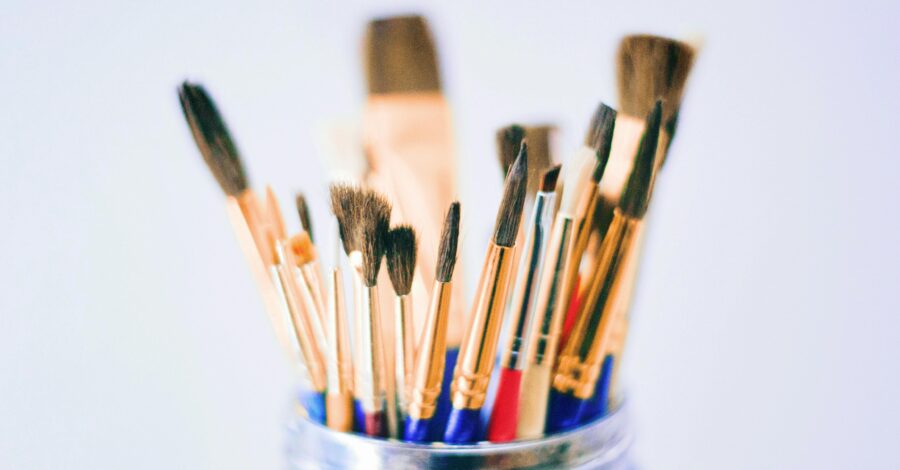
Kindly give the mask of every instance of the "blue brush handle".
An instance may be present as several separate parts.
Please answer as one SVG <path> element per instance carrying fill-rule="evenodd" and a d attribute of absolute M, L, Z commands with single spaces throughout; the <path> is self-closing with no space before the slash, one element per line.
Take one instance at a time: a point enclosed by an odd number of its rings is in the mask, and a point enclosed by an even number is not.
<path fill-rule="evenodd" d="M 563 393 L 551 388 L 549 400 L 547 420 L 545 428 L 545 434 L 552 434 L 569 430 L 578 425 L 578 416 L 582 407 L 587 402 L 567 393 Z"/>
<path fill-rule="evenodd" d="M 324 394 L 319 392 L 305 390 L 300 392 L 300 399 L 306 409 L 309 419 L 318 423 L 324 423 L 326 410 Z"/>
<path fill-rule="evenodd" d="M 407 418 L 405 424 L 403 437 L 405 441 L 420 443 L 429 443 L 435 441 L 432 437 L 432 419 L 415 419 Z"/>
<path fill-rule="evenodd" d="M 613 368 L 615 364 L 613 355 L 606 355 L 603 362 L 601 372 L 597 382 L 593 396 L 588 401 L 581 414 L 578 419 L 580 424 L 591 422 L 607 414 L 612 374 Z"/>
<path fill-rule="evenodd" d="M 354 418 L 353 431 L 357 433 L 365 433 L 365 424 L 366 420 L 364 411 L 361 404 L 359 400 L 353 399 L 353 412 Z"/>
<path fill-rule="evenodd" d="M 453 348 L 448 348 L 445 357 L 444 375 L 440 394 L 438 398 L 435 414 L 431 419 L 432 423 L 431 426 L 432 432 L 431 437 L 432 441 L 441 441 L 446 428 L 452 406 L 451 403 L 450 390 L 454 372 L 459 352 L 459 348 Z"/>
<path fill-rule="evenodd" d="M 464 409 L 452 408 L 449 417 L 446 430 L 444 434 L 444 441 L 449 444 L 472 444 L 481 440 L 481 426 L 480 409 Z"/>

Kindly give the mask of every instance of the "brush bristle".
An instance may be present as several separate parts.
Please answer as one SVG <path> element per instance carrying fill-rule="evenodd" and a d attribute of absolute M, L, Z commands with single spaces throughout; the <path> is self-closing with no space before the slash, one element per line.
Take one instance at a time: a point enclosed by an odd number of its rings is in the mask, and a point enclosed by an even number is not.
<path fill-rule="evenodd" d="M 602 177 L 609 159 L 617 114 L 616 110 L 601 102 L 592 118 L 585 140 L 585 145 L 596 151 L 597 162 L 592 173 L 592 181 L 597 184 Z"/>
<path fill-rule="evenodd" d="M 288 239 L 288 245 L 298 263 L 305 264 L 315 260 L 316 256 L 314 246 L 308 233 L 306 232 L 302 232 Z"/>
<path fill-rule="evenodd" d="M 437 281 L 446 283 L 451 281 L 457 258 L 457 249 L 459 233 L 460 213 L 460 202 L 453 202 L 448 211 L 443 226 L 438 253 L 438 260 L 436 272 L 436 277 Z"/>
<path fill-rule="evenodd" d="M 178 90 L 179 97 L 182 109 L 196 143 L 204 160 L 223 191 L 229 196 L 237 196 L 248 188 L 249 184 L 239 153 L 223 120 L 215 104 L 202 85 L 184 81 Z"/>
<path fill-rule="evenodd" d="M 555 191 L 557 182 L 561 168 L 561 165 L 557 164 L 545 172 L 542 177 L 540 191 L 543 192 L 551 192 Z"/>
<path fill-rule="evenodd" d="M 415 231 L 411 226 L 403 225 L 391 229 L 388 235 L 387 252 L 386 258 L 389 276 L 395 292 L 399 296 L 408 295 L 411 289 L 417 254 L 417 239 Z"/>
<path fill-rule="evenodd" d="M 311 241 L 315 243 L 315 240 L 312 228 L 310 212 L 306 199 L 303 193 L 298 192 L 295 199 L 299 218 L 303 231 L 308 234 Z"/>
<path fill-rule="evenodd" d="M 497 131 L 496 135 L 498 158 L 504 177 L 508 174 L 510 168 L 515 161 L 520 149 L 523 139 L 525 139 L 526 130 L 521 125 L 513 124 Z"/>
<path fill-rule="evenodd" d="M 391 205 L 385 196 L 375 191 L 366 189 L 358 191 L 355 196 L 356 201 L 355 206 L 358 210 L 355 220 L 353 220 L 351 229 L 359 233 L 357 237 L 361 242 L 363 280 L 368 288 L 377 285 L 377 279 L 381 264 L 387 248 L 390 215 L 392 210 Z"/>
<path fill-rule="evenodd" d="M 370 94 L 434 91 L 439 91 L 441 86 L 435 48 L 425 19 L 420 16 L 401 16 L 374 20 L 369 23 L 366 35 L 365 56 L 367 80 Z"/>
<path fill-rule="evenodd" d="M 646 212 L 652 192 L 655 175 L 657 147 L 659 139 L 662 111 L 662 103 L 658 100 L 647 117 L 645 132 L 641 140 L 639 148 L 634 161 L 633 168 L 619 203 L 619 208 L 626 214 L 634 218 L 642 218 Z"/>
<path fill-rule="evenodd" d="M 521 220 L 521 216 L 525 198 L 528 167 L 527 144 L 523 141 L 518 155 L 506 178 L 503 195 L 497 217 L 493 242 L 497 245 L 505 247 L 514 246 Z"/>
<path fill-rule="evenodd" d="M 649 35 L 630 35 L 621 40 L 617 55 L 617 74 L 620 110 L 627 115 L 639 117 L 648 115 L 657 100 L 662 99 L 667 105 L 661 121 L 668 123 L 678 111 L 687 79 L 692 67 L 695 55 L 694 49 L 686 43 L 667 38 Z"/>
<path fill-rule="evenodd" d="M 354 205 L 355 200 L 354 195 L 359 189 L 352 184 L 340 183 L 331 184 L 330 191 L 332 212 L 337 219 L 340 237 L 345 253 L 349 255 L 352 251 L 357 251 L 361 249 L 361 242 L 357 237 L 359 233 L 355 230 L 351 230 L 352 222 L 357 216 L 353 212 L 357 210 Z"/>

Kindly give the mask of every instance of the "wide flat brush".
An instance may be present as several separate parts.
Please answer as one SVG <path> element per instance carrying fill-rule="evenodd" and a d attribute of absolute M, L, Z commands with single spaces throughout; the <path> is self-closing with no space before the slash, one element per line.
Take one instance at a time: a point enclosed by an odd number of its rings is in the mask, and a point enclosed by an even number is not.
<path fill-rule="evenodd" d="M 521 276 L 517 276 L 509 317 L 508 341 L 502 355 L 498 388 L 488 425 L 487 440 L 494 442 L 505 442 L 515 439 L 517 430 L 517 421 L 521 372 L 525 363 L 525 334 L 534 314 L 539 280 L 542 272 L 542 268 L 555 206 L 555 189 L 560 167 L 556 166 L 544 174 L 543 183 L 536 195 L 526 237 L 522 245 L 522 254 L 520 260 L 522 268 Z"/>
<path fill-rule="evenodd" d="M 404 439 L 413 442 L 429 442 L 440 439 L 444 428 L 436 428 L 433 419 L 435 415 L 444 380 L 446 346 L 452 288 L 452 279 L 457 257 L 457 247 L 459 234 L 460 206 L 458 202 L 454 202 L 449 208 L 443 226 L 438 252 L 435 282 L 421 337 L 418 344 L 407 420 L 404 427 Z"/>
<path fill-rule="evenodd" d="M 460 444 L 477 442 L 481 438 L 480 411 L 483 405 L 494 365 L 503 313 L 505 308 L 513 258 L 515 254 L 515 241 L 521 220 L 522 207 L 524 202 L 527 173 L 527 147 L 523 144 L 518 157 L 507 177 L 495 227 L 494 235 L 489 245 L 473 305 L 466 328 L 455 369 L 452 385 L 452 408 L 444 436 L 446 443 Z"/>

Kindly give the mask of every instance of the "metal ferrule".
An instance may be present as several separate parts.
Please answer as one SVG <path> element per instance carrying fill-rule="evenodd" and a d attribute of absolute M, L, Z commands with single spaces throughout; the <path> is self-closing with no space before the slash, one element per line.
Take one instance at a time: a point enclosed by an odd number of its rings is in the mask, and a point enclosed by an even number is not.
<path fill-rule="evenodd" d="M 534 318 L 529 327 L 529 334 L 528 346 L 525 352 L 527 364 L 540 365 L 554 360 L 567 302 L 563 299 L 569 283 L 573 283 L 574 279 L 568 279 L 568 267 L 574 247 L 576 226 L 573 217 L 567 214 L 559 214 L 556 219 L 547 251 L 547 255 L 539 287 Z"/>
<path fill-rule="evenodd" d="M 553 386 L 558 391 L 573 394 L 576 398 L 586 399 L 592 397 L 602 366 L 604 352 L 608 347 L 617 304 L 615 295 L 623 278 L 622 272 L 639 227 L 641 221 L 625 216 L 616 208 L 612 222 L 600 248 L 597 276 L 591 280 L 577 319 L 564 350 L 560 356 Z"/>
<path fill-rule="evenodd" d="M 275 250 L 279 263 L 272 267 L 273 282 L 277 279 L 277 288 L 282 292 L 284 301 L 290 316 L 303 362 L 307 369 L 310 381 L 314 390 L 320 392 L 326 389 L 326 377 L 324 359 L 318 345 L 311 325 L 309 321 L 309 316 L 304 310 L 304 305 L 291 268 L 284 263 L 284 250 L 282 245 L 276 243 Z"/>
<path fill-rule="evenodd" d="M 380 320 L 378 293 L 377 287 L 364 286 L 360 291 L 360 305 L 361 309 L 360 324 L 360 346 L 359 351 L 360 357 L 358 378 L 362 381 L 355 384 L 356 395 L 365 411 L 371 413 L 383 411 L 386 398 L 384 377 L 385 365 Z"/>
<path fill-rule="evenodd" d="M 410 397 L 413 376 L 415 365 L 415 342 L 413 322 L 412 299 L 410 295 L 395 296 L 394 323 L 395 333 L 394 337 L 395 341 L 395 391 L 397 399 L 397 405 L 401 416 L 406 416 Z"/>
<path fill-rule="evenodd" d="M 436 281 L 434 287 L 419 345 L 417 349 L 417 357 L 413 379 L 413 383 L 408 410 L 409 417 L 413 419 L 428 419 L 434 416 L 438 397 L 440 393 L 444 373 L 447 333 L 452 291 L 452 283 Z"/>
<path fill-rule="evenodd" d="M 504 308 L 506 301 L 511 269 L 515 248 L 499 246 L 491 243 L 486 257 L 466 331 L 463 338 L 451 387 L 452 392 L 451 399 L 453 406 L 458 409 L 480 409 L 485 401 L 486 392 L 494 364 Z"/>
<path fill-rule="evenodd" d="M 549 192 L 538 192 L 536 196 L 528 233 L 522 246 L 524 251 L 521 256 L 511 311 L 509 339 L 505 349 L 501 364 L 504 368 L 521 370 L 524 365 L 524 352 L 526 341 L 527 326 L 531 322 L 535 309 L 535 303 L 538 292 L 538 281 L 541 275 L 544 256 L 547 246 L 547 238 L 554 208 L 555 193 Z"/>

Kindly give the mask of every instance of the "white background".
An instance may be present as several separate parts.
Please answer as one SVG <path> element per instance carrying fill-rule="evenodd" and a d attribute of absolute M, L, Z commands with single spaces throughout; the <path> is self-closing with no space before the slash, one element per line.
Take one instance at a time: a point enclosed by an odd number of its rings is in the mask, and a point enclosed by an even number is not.
<path fill-rule="evenodd" d="M 440 48 L 447 93 L 454 107 L 463 183 L 464 251 L 470 264 L 480 263 L 493 204 L 499 198 L 500 178 L 493 151 L 493 129 L 513 121 L 554 121 L 563 128 L 560 150 L 573 150 L 598 99 L 615 103 L 613 52 L 620 35 L 637 31 L 680 36 L 701 33 L 708 39 L 687 92 L 678 136 L 657 193 L 626 368 L 639 432 L 635 457 L 647 469 L 900 468 L 900 369 L 898 174 L 898 5 L 894 2 L 655 2 L 459 2 L 455 5 L 359 5 L 346 2 L 140 2 L 7 2 L 0 17 L 0 358 L 0 467 L 14 469 L 77 468 L 282 468 L 283 426 L 291 381 L 224 215 L 220 193 L 201 161 L 179 112 L 174 87 L 186 76 L 204 81 L 222 105 L 257 184 L 271 182 L 287 206 L 295 188 L 309 192 L 318 223 L 325 229 L 325 180 L 311 133 L 317 120 L 356 113 L 363 97 L 358 44 L 366 19 L 376 14 L 421 11 L 430 15 Z"/>

